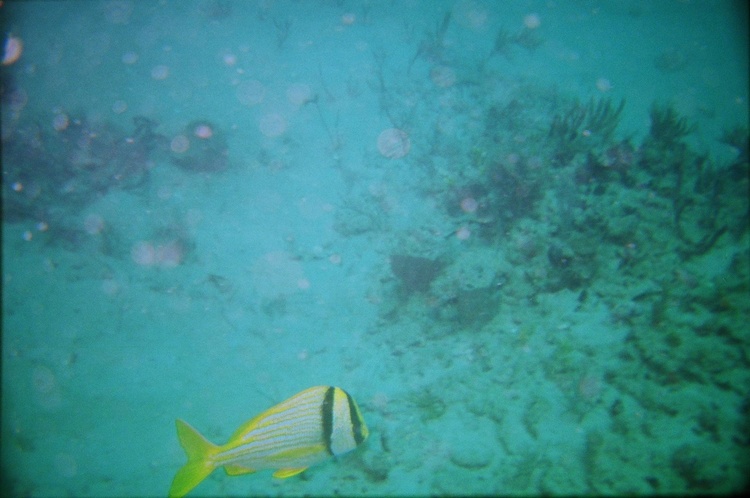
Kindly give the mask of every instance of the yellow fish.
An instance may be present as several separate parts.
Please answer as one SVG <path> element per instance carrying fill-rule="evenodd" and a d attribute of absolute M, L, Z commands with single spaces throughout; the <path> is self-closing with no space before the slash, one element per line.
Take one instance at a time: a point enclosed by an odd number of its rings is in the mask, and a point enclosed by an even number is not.
<path fill-rule="evenodd" d="M 356 402 L 348 393 L 338 387 L 316 386 L 303 391 L 262 413 L 241 426 L 225 445 L 216 445 L 210 442 L 184 420 L 176 419 L 178 437 L 189 461 L 176 473 L 169 492 L 169 497 L 180 497 L 186 495 L 218 467 L 223 467 L 229 476 L 254 472 L 261 469 L 277 469 L 273 476 L 279 478 L 287 478 L 303 472 L 310 466 L 333 456 L 337 456 L 354 449 L 365 441 L 369 433 Z"/>

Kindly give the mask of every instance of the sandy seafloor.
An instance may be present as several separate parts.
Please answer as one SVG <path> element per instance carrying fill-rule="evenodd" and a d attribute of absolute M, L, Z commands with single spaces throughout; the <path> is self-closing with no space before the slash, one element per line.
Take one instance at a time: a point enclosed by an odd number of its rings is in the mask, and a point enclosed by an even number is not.
<path fill-rule="evenodd" d="M 656 1 L 202 1 L 2 2 L 3 32 L 24 42 L 20 59 L 3 67 L 2 414 L 3 496 L 164 496 L 184 459 L 173 421 L 183 417 L 214 442 L 223 443 L 242 422 L 307 387 L 322 384 L 342 386 L 358 401 L 372 436 L 357 451 L 282 481 L 265 472 L 233 478 L 218 469 L 192 493 L 200 495 L 674 494 L 736 491 L 747 485 L 750 443 L 750 332 L 747 139 L 748 111 L 747 13 L 740 2 Z M 377 137 L 387 128 L 403 129 L 403 140 L 381 155 Z M 653 127 L 654 108 L 663 126 Z"/>

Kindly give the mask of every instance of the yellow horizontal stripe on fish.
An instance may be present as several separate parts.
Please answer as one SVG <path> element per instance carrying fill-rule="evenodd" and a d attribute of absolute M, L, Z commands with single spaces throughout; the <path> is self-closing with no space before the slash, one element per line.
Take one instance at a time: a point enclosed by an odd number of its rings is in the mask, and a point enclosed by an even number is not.
<path fill-rule="evenodd" d="M 188 461 L 176 474 L 169 492 L 169 497 L 178 497 L 186 495 L 218 467 L 224 467 L 228 475 L 239 475 L 263 469 L 275 469 L 274 477 L 286 478 L 300 473 L 310 466 L 331 457 L 351 451 L 365 441 L 369 433 L 356 402 L 346 391 L 337 387 L 327 386 L 317 386 L 308 389 L 269 409 L 242 425 L 224 445 L 214 445 L 185 421 L 178 419 L 176 423 L 179 441 L 186 453 Z"/>

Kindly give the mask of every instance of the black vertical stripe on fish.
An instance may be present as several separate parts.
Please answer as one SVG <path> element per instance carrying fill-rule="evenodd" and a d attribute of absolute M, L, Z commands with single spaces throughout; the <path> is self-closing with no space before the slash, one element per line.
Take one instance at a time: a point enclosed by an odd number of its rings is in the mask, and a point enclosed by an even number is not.
<path fill-rule="evenodd" d="M 326 390 L 321 407 L 322 433 L 324 443 L 327 451 L 330 455 L 334 454 L 332 450 L 333 416 L 335 387 L 330 387 Z"/>
<path fill-rule="evenodd" d="M 362 421 L 360 417 L 355 403 L 353 399 L 349 394 L 344 391 L 346 395 L 349 408 L 349 412 L 352 428 L 354 439 L 357 445 L 359 445 L 366 439 L 362 433 Z"/>

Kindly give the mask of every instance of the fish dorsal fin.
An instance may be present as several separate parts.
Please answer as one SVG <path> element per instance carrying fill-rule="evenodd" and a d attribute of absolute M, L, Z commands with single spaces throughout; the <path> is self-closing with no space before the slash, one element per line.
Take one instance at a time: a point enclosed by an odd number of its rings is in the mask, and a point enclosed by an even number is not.
<path fill-rule="evenodd" d="M 251 468 L 236 464 L 231 464 L 223 466 L 225 470 L 228 475 L 233 476 L 246 474 L 256 472 L 256 470 Z"/>
<path fill-rule="evenodd" d="M 290 468 L 280 469 L 273 473 L 273 477 L 282 479 L 291 477 L 301 473 L 307 469 L 307 466 L 302 468 Z"/>
<path fill-rule="evenodd" d="M 320 387 L 314 387 L 306 390 L 281 403 L 271 407 L 245 423 L 236 430 L 229 440 L 231 442 L 236 442 L 240 440 L 244 441 L 247 434 L 260 425 L 262 421 L 272 415 L 284 412 L 286 410 L 295 403 L 295 400 L 302 395 L 306 394 L 310 391 L 317 389 L 323 389 Z"/>
<path fill-rule="evenodd" d="M 244 436 L 256 427 L 259 421 L 263 418 L 265 414 L 261 414 L 246 422 L 237 429 L 232 435 L 229 440 L 229 442 L 234 442 L 240 439 L 244 439 Z"/>

